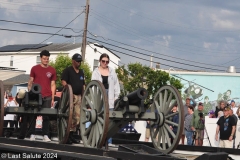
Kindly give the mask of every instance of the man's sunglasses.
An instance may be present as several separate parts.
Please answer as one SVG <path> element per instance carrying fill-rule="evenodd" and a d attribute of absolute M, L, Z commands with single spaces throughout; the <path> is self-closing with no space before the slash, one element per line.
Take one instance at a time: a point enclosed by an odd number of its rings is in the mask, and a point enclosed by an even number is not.
<path fill-rule="evenodd" d="M 101 59 L 102 63 L 104 63 L 108 64 L 110 62 L 108 61 L 102 60 Z"/>

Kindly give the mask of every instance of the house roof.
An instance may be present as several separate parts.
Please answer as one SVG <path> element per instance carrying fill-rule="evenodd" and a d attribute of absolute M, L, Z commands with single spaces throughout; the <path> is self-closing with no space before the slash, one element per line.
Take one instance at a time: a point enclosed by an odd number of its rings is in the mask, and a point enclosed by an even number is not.
<path fill-rule="evenodd" d="M 65 52 L 79 48 L 82 46 L 82 43 L 74 43 L 76 44 L 70 43 L 53 43 L 51 44 L 41 44 L 43 45 L 35 44 L 31 44 L 13 45 L 9 45 L 1 47 L 0 48 L 0 55 L 1 53 L 3 54 L 7 52 L 22 52 L 20 53 L 27 52 L 36 52 L 38 53 L 42 51 L 43 50 L 47 50 L 51 52 Z M 114 55 L 120 59 L 121 58 L 110 50 L 106 48 L 104 49 L 106 49 Z M 89 42 L 90 44 L 93 42 Z"/>
<path fill-rule="evenodd" d="M 4 80 L 3 83 L 6 85 L 12 85 L 24 83 L 28 82 L 30 75 L 28 74 L 21 74 L 19 75 L 18 75 L 14 77 Z"/>

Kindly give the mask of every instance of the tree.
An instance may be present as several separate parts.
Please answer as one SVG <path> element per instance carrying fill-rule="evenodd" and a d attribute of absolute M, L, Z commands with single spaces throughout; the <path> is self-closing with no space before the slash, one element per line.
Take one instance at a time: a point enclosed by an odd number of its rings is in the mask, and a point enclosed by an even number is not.
<path fill-rule="evenodd" d="M 124 88 L 121 92 L 122 96 L 127 94 L 127 92 L 131 92 L 141 87 L 146 88 L 149 94 L 148 100 L 149 99 L 151 95 L 153 99 L 154 94 L 158 91 L 158 89 L 165 85 L 169 84 L 177 88 L 180 92 L 181 94 L 181 90 L 183 86 L 180 82 L 179 80 L 169 76 L 167 72 L 159 70 L 154 70 L 149 67 L 143 65 L 139 63 L 130 63 L 132 64 L 128 64 L 127 69 L 124 65 L 119 67 L 116 71 L 118 77 L 120 82 L 123 83 Z"/>
<path fill-rule="evenodd" d="M 72 65 L 72 61 L 70 57 L 67 55 L 65 55 L 59 54 L 56 59 L 55 61 L 51 61 L 50 64 L 50 65 L 56 69 L 57 77 L 56 85 L 57 87 L 61 86 L 61 75 L 64 69 L 67 67 Z M 86 85 L 91 81 L 91 77 L 92 73 L 90 69 L 90 67 L 87 62 L 84 62 L 83 64 L 82 62 L 80 68 L 84 70 L 85 80 Z"/>

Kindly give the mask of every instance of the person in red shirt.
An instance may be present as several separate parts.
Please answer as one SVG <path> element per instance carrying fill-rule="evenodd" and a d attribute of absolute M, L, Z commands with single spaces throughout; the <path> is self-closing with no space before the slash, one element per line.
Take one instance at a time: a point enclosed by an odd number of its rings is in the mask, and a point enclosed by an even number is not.
<path fill-rule="evenodd" d="M 33 83 L 34 84 L 39 84 L 41 87 L 41 92 L 43 100 L 42 108 L 49 108 L 53 106 L 54 102 L 54 98 L 56 87 L 55 80 L 56 82 L 56 72 L 54 68 L 50 66 L 49 65 L 49 59 L 50 55 L 49 51 L 45 50 L 43 50 L 40 54 L 41 64 L 33 66 L 30 73 L 30 78 L 28 84 L 28 89 L 30 92 Z M 49 117 L 47 116 L 42 116 L 43 119 L 42 126 L 43 141 L 47 142 L 52 141 L 48 138 L 49 132 Z M 29 132 L 31 134 L 30 139 L 31 140 L 35 140 L 35 136 L 36 116 L 32 117 L 34 118 L 31 122 L 31 124 Z"/>

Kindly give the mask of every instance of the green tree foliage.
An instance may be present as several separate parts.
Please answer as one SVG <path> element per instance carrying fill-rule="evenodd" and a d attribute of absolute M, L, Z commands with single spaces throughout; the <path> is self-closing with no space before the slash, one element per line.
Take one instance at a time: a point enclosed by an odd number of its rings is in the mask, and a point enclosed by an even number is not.
<path fill-rule="evenodd" d="M 64 69 L 67 67 L 72 65 L 72 59 L 67 55 L 65 55 L 59 54 L 56 59 L 55 61 L 51 61 L 50 64 L 50 65 L 56 69 L 57 76 L 57 80 L 56 83 L 57 87 L 61 86 L 61 75 Z M 87 84 L 91 81 L 91 77 L 92 73 L 90 69 L 90 67 L 87 62 L 84 62 L 83 64 L 82 62 L 80 68 L 84 70 L 85 80 L 86 84 Z"/>
<path fill-rule="evenodd" d="M 177 88 L 180 92 L 181 94 L 181 90 L 183 86 L 179 80 L 169 76 L 167 72 L 159 70 L 155 71 L 150 68 L 139 63 L 130 63 L 132 64 L 128 64 L 127 69 L 124 65 L 119 67 L 116 71 L 119 81 L 123 83 L 124 88 L 121 92 L 121 94 L 125 95 L 128 93 L 126 92 L 131 92 L 139 88 L 140 87 L 147 89 L 150 97 L 150 95 L 154 96 L 154 95 L 158 90 L 161 87 L 169 84 Z"/>

